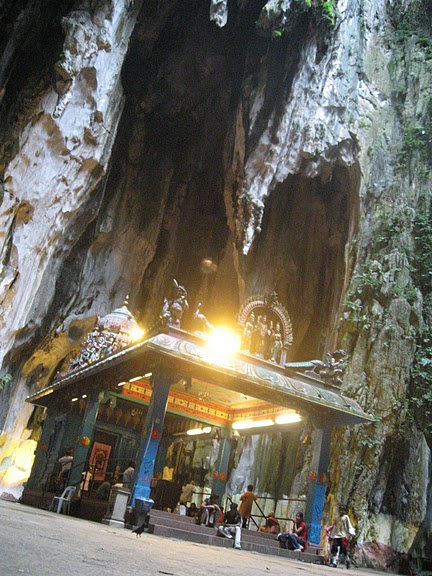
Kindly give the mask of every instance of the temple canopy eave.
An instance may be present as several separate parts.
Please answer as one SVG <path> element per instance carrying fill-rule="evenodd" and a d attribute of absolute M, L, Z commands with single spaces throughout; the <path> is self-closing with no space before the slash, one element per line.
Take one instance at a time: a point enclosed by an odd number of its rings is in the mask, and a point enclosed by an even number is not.
<path fill-rule="evenodd" d="M 209 353 L 205 338 L 171 327 L 168 332 L 154 335 L 142 342 L 121 350 L 101 360 L 72 372 L 61 378 L 57 379 L 49 386 L 27 398 L 28 402 L 47 407 L 64 396 L 71 396 L 117 390 L 120 382 L 137 378 L 160 367 L 174 374 L 185 375 L 268 402 L 295 409 L 304 415 L 314 415 L 329 421 L 329 425 L 349 425 L 374 421 L 373 417 L 365 413 L 355 401 L 333 390 L 320 386 L 318 380 L 301 374 L 296 375 L 278 366 L 261 361 L 242 353 L 232 353 L 222 358 L 214 357 Z"/>

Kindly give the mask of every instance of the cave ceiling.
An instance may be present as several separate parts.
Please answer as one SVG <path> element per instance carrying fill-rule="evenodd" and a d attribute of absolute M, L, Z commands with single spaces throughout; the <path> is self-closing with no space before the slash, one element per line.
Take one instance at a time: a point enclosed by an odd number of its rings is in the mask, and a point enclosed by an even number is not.
<path fill-rule="evenodd" d="M 241 168 L 233 169 L 235 153 L 247 158 L 249 150 L 254 149 L 269 118 L 289 97 L 289 87 L 297 68 L 301 33 L 281 46 L 256 33 L 256 18 L 264 2 L 256 2 L 247 15 L 233 12 L 226 27 L 220 30 L 210 22 L 205 7 L 183 2 L 171 4 L 164 17 L 154 20 L 151 14 L 142 14 L 134 31 L 122 73 L 125 101 L 97 225 L 98 235 L 90 249 L 106 253 L 122 271 L 117 297 L 132 290 L 135 307 L 145 324 L 152 323 L 174 276 L 188 289 L 192 309 L 200 300 L 209 319 L 215 322 L 233 322 L 241 301 L 250 294 L 276 291 L 290 310 L 296 335 L 291 357 L 302 360 L 319 355 L 336 341 L 335 316 L 346 277 L 346 247 L 355 232 L 358 204 L 359 174 L 355 167 L 336 167 L 324 176 L 290 175 L 273 189 L 264 203 L 262 219 L 248 253 L 243 254 L 244 228 L 242 221 L 244 174 Z M 261 81 L 265 64 L 267 85 L 262 107 L 254 118 L 248 108 L 248 98 Z M 239 111 L 243 111 L 245 137 L 240 145 L 235 143 Z M 207 257 L 218 266 L 217 273 L 206 274 L 200 264 Z M 307 36 L 309 23 L 303 18 L 299 30 Z"/>

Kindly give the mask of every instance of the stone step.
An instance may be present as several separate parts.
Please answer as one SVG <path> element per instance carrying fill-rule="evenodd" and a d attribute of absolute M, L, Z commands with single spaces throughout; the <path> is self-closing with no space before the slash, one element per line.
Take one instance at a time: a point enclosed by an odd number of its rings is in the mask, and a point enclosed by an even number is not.
<path fill-rule="evenodd" d="M 205 533 L 192 530 L 188 531 L 155 524 L 157 525 L 149 525 L 149 533 L 163 537 L 174 538 L 191 542 L 229 548 L 233 548 L 233 540 L 216 536 L 216 530 L 213 529 L 213 533 Z M 297 559 L 304 562 L 313 563 L 321 563 L 321 558 L 315 555 L 304 553 L 298 553 L 277 547 L 269 546 L 265 543 L 259 543 L 247 541 L 242 538 L 242 550 L 252 551 L 260 553 L 293 559 Z"/>
<path fill-rule="evenodd" d="M 160 536 L 169 537 L 205 544 L 227 547 L 233 547 L 233 541 L 228 539 L 217 536 L 217 526 L 212 528 L 196 524 L 195 518 L 193 518 L 153 509 L 150 511 L 149 528 L 149 532 Z M 318 547 L 310 545 L 306 552 L 299 553 L 281 548 L 279 543 L 276 539 L 275 535 L 264 533 L 260 533 L 254 530 L 242 529 L 242 549 L 291 558 L 297 558 L 305 562 L 323 564 L 323 557 L 319 553 Z"/>
<path fill-rule="evenodd" d="M 191 524 L 196 524 L 195 518 L 190 517 L 168 512 L 154 509 L 151 509 L 149 514 L 151 518 L 156 518 L 160 521 L 166 521 L 167 525 L 175 520 L 182 523 Z M 269 539 L 270 540 L 274 540 L 277 535 L 259 532 L 253 528 L 247 530 L 248 533 L 259 534 L 260 537 Z"/>
<path fill-rule="evenodd" d="M 174 518 L 170 519 L 167 521 L 163 518 L 158 518 L 154 516 L 150 518 L 149 526 L 157 526 L 190 531 L 201 534 L 212 535 L 216 535 L 219 524 L 212 528 L 210 527 L 203 526 L 193 523 L 192 524 L 183 522 Z M 268 536 L 256 532 L 252 532 L 248 530 L 242 530 L 242 539 L 249 542 L 279 548 L 280 546 L 275 537 L 270 539 L 263 536 Z"/>
<path fill-rule="evenodd" d="M 188 529 L 192 526 L 196 526 L 204 530 L 215 530 L 219 525 L 218 523 L 215 528 L 210 528 L 198 525 L 194 518 L 182 516 L 175 514 L 154 510 L 150 510 L 150 524 L 155 523 L 162 525 Z M 247 538 L 260 542 L 264 541 L 267 543 L 273 543 L 278 546 L 279 545 L 276 539 L 276 535 L 261 533 L 253 530 L 243 529 L 242 532 Z"/>
<path fill-rule="evenodd" d="M 178 514 L 155 509 L 152 508 L 149 513 L 151 518 L 166 519 L 168 522 L 172 519 L 176 519 L 184 523 L 188 524 L 192 523 L 192 524 L 196 523 L 195 518 L 187 516 L 183 516 Z"/>

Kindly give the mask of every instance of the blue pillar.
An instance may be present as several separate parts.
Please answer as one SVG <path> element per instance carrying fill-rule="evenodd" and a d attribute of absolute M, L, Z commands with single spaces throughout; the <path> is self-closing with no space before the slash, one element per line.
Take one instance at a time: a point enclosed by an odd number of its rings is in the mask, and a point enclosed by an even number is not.
<path fill-rule="evenodd" d="M 99 399 L 99 394 L 92 394 L 88 396 L 79 434 L 76 442 L 74 448 L 73 462 L 68 484 L 80 487 L 80 483 L 82 478 L 82 474 L 87 460 L 90 443 L 88 445 L 82 444 L 82 438 L 88 438 L 91 442 L 100 402 Z"/>
<path fill-rule="evenodd" d="M 219 501 L 220 503 L 223 495 L 224 495 L 227 478 L 229 461 L 231 455 L 232 443 L 231 439 L 224 438 L 220 440 L 218 455 L 213 476 L 212 492 L 219 496 Z"/>
<path fill-rule="evenodd" d="M 146 420 L 146 430 L 141 442 L 138 458 L 138 471 L 135 477 L 135 483 L 133 488 L 131 505 L 134 505 L 136 499 L 148 499 L 150 496 L 151 482 L 158 449 L 162 433 L 163 425 L 171 383 L 173 382 L 171 374 L 162 372 L 154 373 L 153 380 L 153 389 Z"/>
<path fill-rule="evenodd" d="M 310 472 L 309 477 L 309 483 L 306 503 L 305 520 L 308 530 L 308 540 L 314 544 L 320 544 L 321 530 L 321 526 L 327 481 L 327 474 L 330 451 L 330 447 L 331 429 L 329 428 L 315 430 L 315 440 Z"/>

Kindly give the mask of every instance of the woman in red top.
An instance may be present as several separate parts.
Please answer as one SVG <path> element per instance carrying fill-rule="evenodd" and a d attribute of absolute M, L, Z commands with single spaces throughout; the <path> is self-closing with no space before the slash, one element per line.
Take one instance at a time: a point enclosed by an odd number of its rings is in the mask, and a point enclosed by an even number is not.
<path fill-rule="evenodd" d="M 303 519 L 303 512 L 297 512 L 293 527 L 292 532 L 288 534 L 279 534 L 277 539 L 284 544 L 286 548 L 301 552 L 305 549 L 306 545 L 307 536 L 306 531 L 306 525 Z"/>

